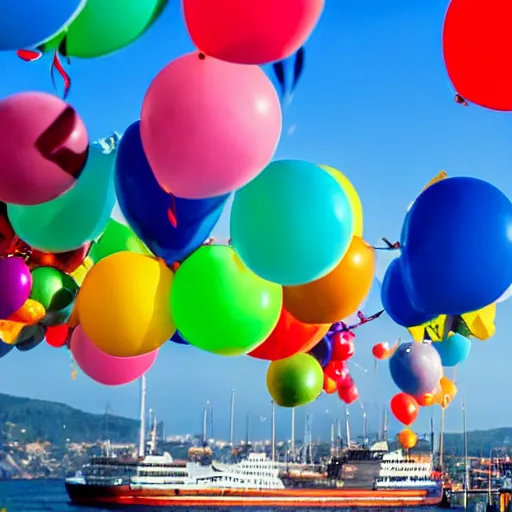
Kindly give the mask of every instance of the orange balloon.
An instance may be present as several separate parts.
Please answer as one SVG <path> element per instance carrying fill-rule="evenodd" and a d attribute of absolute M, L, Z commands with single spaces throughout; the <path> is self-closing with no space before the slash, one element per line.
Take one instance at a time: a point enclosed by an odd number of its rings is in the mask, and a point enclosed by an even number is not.
<path fill-rule="evenodd" d="M 342 320 L 355 312 L 368 294 L 372 285 L 375 269 L 375 251 L 362 238 L 354 236 L 347 252 L 337 267 L 325 276 L 315 281 L 297 286 L 283 287 L 283 306 L 297 319 L 308 324 L 330 324 Z"/>
<path fill-rule="evenodd" d="M 436 392 L 435 397 L 435 401 L 441 405 L 444 409 L 448 406 L 458 393 L 458 389 L 456 385 L 452 380 L 447 377 L 442 377 L 440 380 L 440 389 Z"/>
<path fill-rule="evenodd" d="M 436 403 L 434 394 L 432 393 L 425 393 L 421 395 L 416 397 L 415 397 L 418 404 L 423 407 L 430 406 Z"/>
<path fill-rule="evenodd" d="M 26 325 L 34 325 L 45 317 L 46 313 L 44 306 L 37 301 L 31 299 L 27 299 L 27 300 L 20 309 L 10 315 L 8 319 L 13 322 L 17 322 L 22 323 Z"/>
<path fill-rule="evenodd" d="M 326 394 L 332 394 L 337 391 L 338 386 L 337 381 L 333 379 L 329 376 L 325 374 L 324 375 L 324 380 L 323 389 Z"/>
<path fill-rule="evenodd" d="M 399 442 L 404 449 L 411 449 L 415 447 L 417 443 L 418 439 L 417 435 L 409 429 L 404 429 L 399 433 L 398 438 Z"/>
<path fill-rule="evenodd" d="M 18 322 L 7 320 L 0 320 L 0 339 L 5 343 L 10 345 L 15 344 L 16 341 L 21 332 L 26 325 L 25 323 Z"/>

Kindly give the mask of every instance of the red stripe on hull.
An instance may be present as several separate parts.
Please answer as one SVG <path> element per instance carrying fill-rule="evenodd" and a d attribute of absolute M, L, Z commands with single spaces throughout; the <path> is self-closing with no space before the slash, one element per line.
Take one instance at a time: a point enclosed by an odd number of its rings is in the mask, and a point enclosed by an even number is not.
<path fill-rule="evenodd" d="M 436 506 L 442 501 L 442 494 L 429 495 L 426 490 L 382 490 L 378 491 L 350 489 L 308 489 L 256 490 L 234 489 L 174 490 L 164 491 L 156 489 L 132 489 L 127 486 L 99 487 L 76 484 L 67 484 L 66 488 L 71 499 L 74 503 L 82 505 L 124 505 L 215 508 L 222 507 L 259 507 L 300 508 L 357 508 L 379 507 L 393 508 L 427 506 Z"/>

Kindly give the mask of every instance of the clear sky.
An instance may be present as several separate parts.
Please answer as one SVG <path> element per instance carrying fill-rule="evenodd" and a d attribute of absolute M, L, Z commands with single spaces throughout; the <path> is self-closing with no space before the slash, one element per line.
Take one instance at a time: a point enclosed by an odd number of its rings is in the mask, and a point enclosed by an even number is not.
<path fill-rule="evenodd" d="M 322 20 L 307 45 L 305 72 L 292 103 L 284 112 L 285 127 L 276 157 L 303 159 L 336 167 L 346 173 L 360 193 L 365 213 L 365 239 L 374 244 L 383 236 L 396 241 L 406 209 L 423 186 L 443 168 L 451 175 L 475 176 L 488 180 L 512 197 L 512 115 L 457 105 L 443 65 L 441 46 L 441 31 L 447 0 L 328 0 Z M 246 412 L 252 412 L 251 430 L 255 437 L 269 437 L 269 428 L 270 400 L 265 388 L 266 363 L 245 357 L 224 358 L 203 353 L 193 348 L 168 344 L 161 349 L 158 361 L 148 376 L 148 400 L 171 433 L 199 432 L 204 402 L 213 401 L 216 436 L 228 436 L 230 391 L 237 389 L 236 437 L 244 436 Z M 170 60 L 193 49 L 183 25 L 179 2 L 174 1 L 153 28 L 133 45 L 113 55 L 90 61 L 73 60 L 69 69 L 73 84 L 69 100 L 84 118 L 92 140 L 116 130 L 121 132 L 138 117 L 143 97 L 153 77 Z M 132 416 L 138 415 L 138 384 L 115 388 L 101 387 L 80 374 L 73 383 L 68 352 L 41 346 L 30 353 L 14 352 L 0 361 L 0 392 L 59 401 L 93 412 L 102 412 L 107 402 L 115 413 Z M 508 394 L 510 367 L 509 327 L 506 322 L 512 312 L 512 300 L 498 308 L 498 334 L 487 342 L 474 341 L 471 357 L 458 371 L 457 383 L 467 402 L 468 426 L 473 429 L 512 425 L 512 412 L 501 397 Z M 392 323 L 387 317 L 357 331 L 357 352 L 352 367 L 373 431 L 377 428 L 379 412 L 395 392 L 386 364 L 380 365 L 376 376 L 371 351 L 373 343 L 407 337 L 407 332 Z M 26 90 L 53 91 L 48 70 L 49 62 L 23 63 L 13 54 L 0 54 L 0 97 Z M 298 433 L 302 429 L 304 413 L 313 413 L 313 437 L 327 436 L 331 420 L 343 412 L 337 395 L 325 397 L 298 411 Z M 445 416 L 449 431 L 461 429 L 460 401 L 456 401 Z M 289 437 L 289 410 L 277 410 L 278 437 Z M 426 432 L 432 411 L 426 408 L 415 426 L 418 432 Z M 215 229 L 217 235 L 228 237 L 228 211 Z M 351 406 L 352 428 L 357 431 L 360 424 L 360 405 Z M 375 290 L 366 311 L 371 314 L 379 305 Z M 470 242 L 466 250 L 478 250 Z"/>

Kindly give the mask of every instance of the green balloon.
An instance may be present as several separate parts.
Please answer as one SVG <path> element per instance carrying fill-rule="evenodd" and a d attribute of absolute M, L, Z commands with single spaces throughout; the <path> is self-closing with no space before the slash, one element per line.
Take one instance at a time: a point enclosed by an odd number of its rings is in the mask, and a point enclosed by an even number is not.
<path fill-rule="evenodd" d="M 159 16 L 169 0 L 88 0 L 85 7 L 67 29 L 65 44 L 65 55 L 83 58 L 93 58 L 108 54 L 126 46 L 142 35 Z"/>
<path fill-rule="evenodd" d="M 73 301 L 78 291 L 78 286 L 72 277 L 59 270 L 52 267 L 39 267 L 31 271 L 33 282 L 30 298 L 41 303 L 48 313 L 56 312 L 68 308 Z"/>
<path fill-rule="evenodd" d="M 125 251 L 147 255 L 151 254 L 131 228 L 112 219 L 111 218 L 106 228 L 97 242 L 92 245 L 89 255 L 95 263 L 106 257 L 116 253 Z"/>
<path fill-rule="evenodd" d="M 323 389 L 324 373 L 320 364 L 313 356 L 303 353 L 298 353 L 288 358 L 271 362 L 268 369 L 266 378 L 268 391 L 277 405 L 284 407 L 295 407 L 306 404 L 315 400 L 321 393 Z"/>
<path fill-rule="evenodd" d="M 33 206 L 8 205 L 8 216 L 16 233 L 22 240 L 35 249 L 50 253 L 71 251 L 80 247 L 85 243 L 95 239 L 104 231 L 115 203 L 115 197 L 113 173 L 115 153 L 105 154 L 95 146 L 91 146 L 87 162 L 82 174 L 73 188 L 54 200 Z"/>
<path fill-rule="evenodd" d="M 184 261 L 175 275 L 171 292 L 171 308 L 176 328 L 189 343 L 203 350 L 221 355 L 235 356 L 247 353 L 264 341 L 272 331 L 277 323 L 282 307 L 282 289 L 279 285 L 263 280 L 244 266 L 232 248 L 225 246 L 202 246 Z"/>

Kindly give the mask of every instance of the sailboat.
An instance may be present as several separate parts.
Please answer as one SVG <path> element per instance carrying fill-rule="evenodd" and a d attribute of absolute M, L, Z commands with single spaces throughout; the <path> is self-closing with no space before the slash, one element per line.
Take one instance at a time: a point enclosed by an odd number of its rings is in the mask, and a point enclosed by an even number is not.
<path fill-rule="evenodd" d="M 151 436 L 149 454 L 146 443 L 146 378 L 141 378 L 140 425 L 138 457 L 118 457 L 114 455 L 92 458 L 77 476 L 67 479 L 65 483 L 69 497 L 74 504 L 86 506 L 155 506 L 197 508 L 253 507 L 302 508 L 354 508 L 387 507 L 391 508 L 433 506 L 439 504 L 442 498 L 441 484 L 430 477 L 431 469 L 427 466 L 414 466 L 408 461 L 394 459 L 396 455 L 370 449 L 345 451 L 342 457 L 332 458 L 323 471 L 308 478 L 293 478 L 281 469 L 275 458 L 275 409 L 273 405 L 272 438 L 273 461 L 263 453 L 249 453 L 247 459 L 234 464 L 223 465 L 218 463 L 184 462 L 175 461 L 168 452 L 156 456 L 156 435 Z M 354 469 L 357 476 L 361 469 L 371 470 L 363 474 L 372 478 L 354 478 Z"/>

